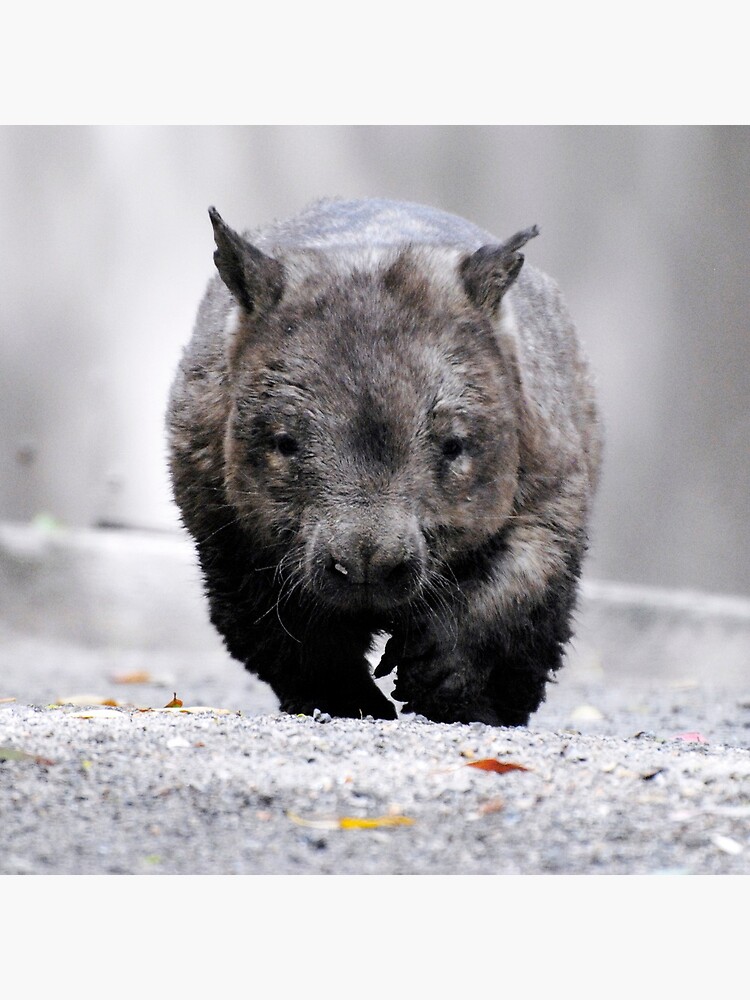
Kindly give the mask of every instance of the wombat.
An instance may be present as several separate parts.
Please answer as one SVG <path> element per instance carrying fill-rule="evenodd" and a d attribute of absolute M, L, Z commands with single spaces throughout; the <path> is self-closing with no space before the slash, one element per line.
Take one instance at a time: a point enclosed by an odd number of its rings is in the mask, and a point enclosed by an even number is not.
<path fill-rule="evenodd" d="M 316 203 L 297 217 L 241 237 L 211 208 L 217 274 L 209 285 L 172 389 L 167 420 L 174 497 L 197 548 L 212 620 L 231 654 L 271 686 L 285 712 L 394 719 L 397 708 L 374 681 L 367 655 L 381 632 L 390 636 L 375 677 L 397 670 L 393 696 L 404 708 L 436 721 L 525 726 L 562 661 L 568 639 L 600 460 L 599 423 L 592 385 L 569 315 L 554 281 L 525 263 L 520 250 L 538 231 L 532 226 L 502 243 L 465 220 L 432 208 L 397 201 L 331 199 Z"/>

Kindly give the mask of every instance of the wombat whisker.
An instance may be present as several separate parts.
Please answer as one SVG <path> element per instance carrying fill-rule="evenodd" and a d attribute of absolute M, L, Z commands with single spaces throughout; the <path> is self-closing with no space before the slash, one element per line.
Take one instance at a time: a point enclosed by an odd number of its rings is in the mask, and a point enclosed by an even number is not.
<path fill-rule="evenodd" d="M 279 606 L 279 602 L 278 599 L 275 606 L 276 608 L 276 613 L 279 623 L 286 634 L 296 643 L 300 645 L 302 644 L 302 640 L 293 635 L 287 628 L 283 621 L 281 617 Z"/>
<path fill-rule="evenodd" d="M 234 519 L 225 523 L 200 540 L 205 543 L 213 539 L 223 531 L 239 523 L 239 518 L 235 517 Z"/>

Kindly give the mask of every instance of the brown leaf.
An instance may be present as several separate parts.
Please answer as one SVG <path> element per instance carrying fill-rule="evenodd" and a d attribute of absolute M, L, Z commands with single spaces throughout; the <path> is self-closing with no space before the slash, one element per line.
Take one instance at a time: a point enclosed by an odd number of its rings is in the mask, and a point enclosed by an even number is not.
<path fill-rule="evenodd" d="M 500 799 L 492 799 L 485 802 L 480 805 L 478 811 L 480 815 L 486 815 L 502 811 L 504 808 L 504 802 Z"/>
<path fill-rule="evenodd" d="M 145 671 L 135 671 L 133 672 L 116 675 L 112 677 L 114 683 L 126 685 L 129 684 L 145 684 L 150 683 L 152 679 L 149 673 Z"/>
<path fill-rule="evenodd" d="M 174 694 L 173 700 L 168 703 L 164 708 L 180 708 L 183 706 L 183 702 L 177 698 L 176 691 Z"/>
<path fill-rule="evenodd" d="M 471 767 L 500 774 L 512 771 L 528 771 L 530 769 L 520 764 L 512 762 L 504 762 L 491 758 L 486 758 L 474 761 L 470 761 L 464 766 Z"/>

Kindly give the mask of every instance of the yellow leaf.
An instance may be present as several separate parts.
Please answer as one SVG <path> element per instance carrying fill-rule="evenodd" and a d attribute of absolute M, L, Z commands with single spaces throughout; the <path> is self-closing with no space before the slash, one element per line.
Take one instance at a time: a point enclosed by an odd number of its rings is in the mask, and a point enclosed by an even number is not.
<path fill-rule="evenodd" d="M 339 827 L 343 829 L 373 829 L 398 826 L 413 825 L 414 820 L 405 816 L 399 815 L 370 818 L 344 817 L 339 818 L 338 823 Z"/>
<path fill-rule="evenodd" d="M 183 702 L 177 698 L 176 693 L 174 693 L 173 700 L 168 703 L 164 708 L 180 708 L 183 706 Z"/>
<path fill-rule="evenodd" d="M 298 825 L 319 830 L 350 829 L 376 829 L 380 828 L 413 825 L 414 820 L 403 815 L 392 815 L 370 818 L 345 817 L 326 819 L 309 820 L 287 811 L 287 817 Z"/>

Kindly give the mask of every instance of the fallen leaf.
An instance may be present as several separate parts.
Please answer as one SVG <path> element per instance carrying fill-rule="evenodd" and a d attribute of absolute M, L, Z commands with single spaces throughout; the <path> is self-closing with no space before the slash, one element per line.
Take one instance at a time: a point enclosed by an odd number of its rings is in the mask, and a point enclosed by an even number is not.
<path fill-rule="evenodd" d="M 112 676 L 112 682 L 123 685 L 142 684 L 151 683 L 152 679 L 150 674 L 145 671 L 136 671 Z"/>
<path fill-rule="evenodd" d="M 599 721 L 603 719 L 603 713 L 595 706 L 587 704 L 583 704 L 574 709 L 570 716 L 570 720 L 575 722 L 586 721 Z"/>
<path fill-rule="evenodd" d="M 138 711 L 152 711 L 158 713 L 192 714 L 203 713 L 212 713 L 218 715 L 227 715 L 232 714 L 231 710 L 206 706 L 182 706 L 182 703 L 177 698 L 177 705 L 170 704 L 161 709 L 138 709 Z"/>
<path fill-rule="evenodd" d="M 500 811 L 504 808 L 504 802 L 500 799 L 492 799 L 480 805 L 478 811 L 480 815 L 486 815 L 496 813 Z"/>
<path fill-rule="evenodd" d="M 708 741 L 704 735 L 699 732 L 691 731 L 677 734 L 672 738 L 688 742 L 695 742 L 703 744 L 708 744 Z"/>
<path fill-rule="evenodd" d="M 486 758 L 474 761 L 470 761 L 464 766 L 471 767 L 500 774 L 512 771 L 528 771 L 530 769 L 523 765 L 513 762 L 504 762 L 491 758 Z"/>
<path fill-rule="evenodd" d="M 342 817 L 337 821 L 341 829 L 375 829 L 385 827 L 390 827 L 408 825 L 413 825 L 414 820 L 402 815 L 388 815 L 372 818 Z"/>
<path fill-rule="evenodd" d="M 312 820 L 303 818 L 292 812 L 287 812 L 287 817 L 296 824 L 304 827 L 322 830 L 347 829 L 375 829 L 409 825 L 413 825 L 414 820 L 405 816 L 396 816 L 392 815 L 370 818 L 346 817 Z"/>
<path fill-rule="evenodd" d="M 79 694 L 58 699 L 56 705 L 69 705 L 75 707 L 82 707 L 98 705 L 105 706 L 116 707 L 120 704 L 114 699 L 92 694 Z"/>
<path fill-rule="evenodd" d="M 719 834 L 713 834 L 711 839 L 715 846 L 724 852 L 733 855 L 739 855 L 744 849 L 742 844 L 730 837 Z"/>
<path fill-rule="evenodd" d="M 164 708 L 180 708 L 183 706 L 183 702 L 177 698 L 176 693 L 174 693 L 173 700 L 168 703 Z"/>
<path fill-rule="evenodd" d="M 334 830 L 339 827 L 338 820 L 334 819 L 326 819 L 312 820 L 306 819 L 290 811 L 285 814 L 289 819 L 297 825 L 308 828 L 323 830 Z"/>
<path fill-rule="evenodd" d="M 189 748 L 191 743 L 183 737 L 178 736 L 170 739 L 166 742 L 166 746 L 171 749 Z"/>
<path fill-rule="evenodd" d="M 219 715 L 225 715 L 232 714 L 230 710 L 227 709 L 208 706 L 196 705 L 198 706 L 189 706 L 181 707 L 180 710 L 183 714 L 206 713 L 211 713 Z"/>
<path fill-rule="evenodd" d="M 107 708 L 93 708 L 88 711 L 84 711 L 71 714 L 70 718 L 91 719 L 111 719 L 115 718 L 119 719 L 123 717 L 123 713 Z"/>
<path fill-rule="evenodd" d="M 0 761 L 30 761 L 43 766 L 50 766 L 54 765 L 54 761 L 38 755 L 31 754 L 13 747 L 0 747 Z"/>
<path fill-rule="evenodd" d="M 16 697 L 2 697 L 4 698 L 0 698 L 0 704 L 4 704 L 11 703 L 16 701 Z"/>
<path fill-rule="evenodd" d="M 640 777 L 645 781 L 650 781 L 658 775 L 665 772 L 667 768 L 661 767 L 656 767 L 640 772 Z"/>

